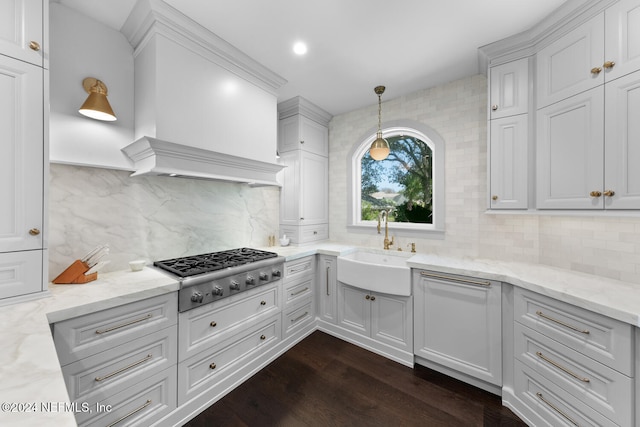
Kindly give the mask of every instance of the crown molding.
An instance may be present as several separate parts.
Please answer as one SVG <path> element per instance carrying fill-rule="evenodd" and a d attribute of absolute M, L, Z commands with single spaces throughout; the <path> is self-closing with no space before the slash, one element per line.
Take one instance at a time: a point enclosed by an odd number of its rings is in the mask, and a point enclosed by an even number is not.
<path fill-rule="evenodd" d="M 333 116 L 329 113 L 306 99 L 302 97 L 298 96 L 277 104 L 278 118 L 282 119 L 296 115 L 302 115 L 324 126 L 328 126 Z"/>

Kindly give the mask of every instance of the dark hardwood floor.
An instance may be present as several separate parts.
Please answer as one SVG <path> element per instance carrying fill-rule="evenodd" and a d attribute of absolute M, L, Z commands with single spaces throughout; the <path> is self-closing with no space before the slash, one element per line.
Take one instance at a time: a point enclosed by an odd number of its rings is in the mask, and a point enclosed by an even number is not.
<path fill-rule="evenodd" d="M 185 425 L 185 427 L 250 426 L 462 426 L 526 426 L 510 410 L 502 406 L 499 397 L 418 365 L 414 370 L 321 332 L 316 331 L 222 399 Z"/>

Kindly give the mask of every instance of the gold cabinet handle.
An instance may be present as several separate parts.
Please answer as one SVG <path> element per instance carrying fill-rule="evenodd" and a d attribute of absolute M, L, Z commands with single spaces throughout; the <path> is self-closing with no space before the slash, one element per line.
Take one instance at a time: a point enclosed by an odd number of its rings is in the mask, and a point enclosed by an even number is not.
<path fill-rule="evenodd" d="M 553 322 L 570 329 L 583 334 L 590 334 L 590 331 L 581 329 L 557 319 L 555 319 L 543 313 L 543 312 L 539 310 L 535 312 L 539 316 L 543 318 Z"/>
<path fill-rule="evenodd" d="M 260 340 L 265 340 L 266 338 L 266 336 L 265 335 L 261 335 L 260 338 Z"/>
<path fill-rule="evenodd" d="M 329 288 L 329 280 L 330 266 L 327 266 L 326 269 L 326 295 L 328 296 L 330 295 Z"/>
<path fill-rule="evenodd" d="M 602 192 L 594 190 L 595 191 L 591 191 L 589 195 L 592 197 L 597 198 L 602 196 Z"/>
<path fill-rule="evenodd" d="M 95 378 L 95 381 L 100 382 L 119 374 L 128 370 L 134 367 L 144 363 L 151 359 L 153 355 L 149 354 L 146 357 L 138 361 L 117 370 L 104 376 L 98 377 Z"/>
<path fill-rule="evenodd" d="M 296 318 L 291 320 L 292 323 L 295 323 L 299 321 L 308 315 L 308 312 L 306 312 Z"/>
<path fill-rule="evenodd" d="M 216 327 L 217 326 L 217 322 L 213 321 L 210 323 L 211 328 L 212 327 Z"/>
<path fill-rule="evenodd" d="M 29 230 L 29 234 L 33 236 L 36 236 L 40 234 L 40 230 L 37 228 L 33 228 Z"/>
<path fill-rule="evenodd" d="M 368 300 L 372 297 L 370 295 L 366 295 L 365 298 L 367 300 Z"/>
<path fill-rule="evenodd" d="M 143 405 L 136 409 L 123 416 L 115 421 L 106 426 L 107 427 L 112 427 L 118 424 L 128 418 L 139 412 L 148 406 L 152 403 L 152 400 L 147 400 Z"/>
<path fill-rule="evenodd" d="M 476 285 L 486 287 L 490 287 L 492 282 L 486 281 L 481 281 L 469 279 L 460 278 L 456 278 L 423 271 L 419 274 L 423 277 L 428 277 L 450 281 L 456 282 L 460 282 L 466 284 Z"/>
<path fill-rule="evenodd" d="M 610 69 L 614 67 L 615 66 L 615 62 L 613 61 L 606 61 L 603 65 L 604 68 L 606 69 Z"/>
<path fill-rule="evenodd" d="M 611 190 L 606 190 L 603 194 L 604 196 L 611 197 L 615 195 L 615 191 Z"/>
<path fill-rule="evenodd" d="M 306 142 L 304 140 L 300 140 L 300 144 L 304 144 Z"/>
<path fill-rule="evenodd" d="M 498 196 L 497 195 L 493 195 L 492 198 L 493 201 L 497 201 L 498 200 Z"/>
<path fill-rule="evenodd" d="M 576 426 L 579 426 L 579 424 L 561 410 L 556 406 L 547 400 L 543 397 L 542 393 L 538 392 L 537 391 L 536 395 L 539 399 L 571 423 Z"/>
<path fill-rule="evenodd" d="M 265 304 L 266 306 L 266 300 L 265 302 L 264 300 L 260 302 L 260 305 L 264 306 Z"/>
<path fill-rule="evenodd" d="M 106 329 L 100 330 L 96 330 L 95 333 L 97 334 L 101 334 L 113 331 L 130 325 L 144 321 L 152 317 L 152 314 L 147 314 L 147 315 L 141 318 L 137 319 L 115 326 Z"/>
<path fill-rule="evenodd" d="M 212 370 L 216 369 L 217 365 L 215 363 L 211 363 L 209 366 L 211 370 L 212 368 Z"/>
<path fill-rule="evenodd" d="M 550 359 L 538 351 L 536 354 L 537 356 L 546 362 L 557 368 L 561 370 L 567 374 L 583 382 L 588 383 L 590 382 L 590 378 L 582 377 L 556 362 Z"/>
<path fill-rule="evenodd" d="M 375 296 L 371 296 L 371 301 L 375 301 L 376 297 L 375 299 Z"/>
<path fill-rule="evenodd" d="M 29 48 L 33 50 L 34 51 L 39 51 L 40 49 L 40 45 L 39 43 L 35 41 L 31 41 L 29 44 Z"/>
<path fill-rule="evenodd" d="M 291 294 L 291 296 L 296 296 L 305 292 L 310 289 L 307 287 L 305 287 L 305 288 L 296 292 Z"/>
<path fill-rule="evenodd" d="M 600 67 L 595 67 L 591 69 L 591 74 L 598 75 L 602 70 L 602 68 Z"/>
<path fill-rule="evenodd" d="M 498 105 L 494 104 L 495 105 L 492 105 L 491 109 L 494 111 L 498 110 Z"/>

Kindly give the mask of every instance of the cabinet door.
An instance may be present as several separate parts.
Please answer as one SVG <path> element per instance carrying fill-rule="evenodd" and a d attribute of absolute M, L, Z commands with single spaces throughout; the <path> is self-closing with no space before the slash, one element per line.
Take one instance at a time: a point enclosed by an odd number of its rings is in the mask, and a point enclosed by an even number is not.
<path fill-rule="evenodd" d="M 336 279 L 337 275 L 336 264 L 336 257 L 332 256 L 320 255 L 318 259 L 317 282 L 318 314 L 321 319 L 332 323 L 336 323 Z"/>
<path fill-rule="evenodd" d="M 303 150 L 324 156 L 328 155 L 328 128 L 299 114 L 294 116 L 288 117 L 279 121 L 279 151 L 282 153 L 298 149 Z"/>
<path fill-rule="evenodd" d="M 25 295 L 42 291 L 42 282 L 43 250 L 35 250 L 33 251 L 24 251 L 4 253 L 0 253 L 0 299 L 20 295 Z"/>
<path fill-rule="evenodd" d="M 502 385 L 501 309 L 501 284 L 497 282 L 469 278 L 451 277 L 437 273 L 423 271 L 414 273 L 415 323 L 415 354 L 426 359 L 493 384 Z"/>
<path fill-rule="evenodd" d="M 640 70 L 611 82 L 606 85 L 605 160 L 605 170 L 604 201 L 606 209 L 640 209 Z M 610 197 L 605 195 L 609 192 L 614 192 Z"/>
<path fill-rule="evenodd" d="M 521 115 L 492 120 L 490 124 L 490 203 L 491 209 L 526 209 L 528 204 L 528 114 Z"/>
<path fill-rule="evenodd" d="M 404 297 L 381 294 L 373 294 L 370 296 L 371 312 L 371 338 L 409 352 L 413 352 L 413 322 L 412 297 Z"/>
<path fill-rule="evenodd" d="M 537 56 L 537 108 L 541 108 L 604 83 L 602 68 L 604 60 L 604 14 L 600 14 L 541 50 Z"/>
<path fill-rule="evenodd" d="M 44 46 L 43 33 L 43 12 L 44 2 L 40 0 L 12 0 L 0 2 L 0 54 L 5 55 L 40 66 L 45 66 L 43 51 Z"/>
<path fill-rule="evenodd" d="M 280 163 L 285 166 L 281 173 L 282 185 L 280 197 L 280 223 L 286 225 L 298 225 L 300 216 L 300 205 L 299 196 L 301 189 L 300 163 L 298 151 L 294 151 L 280 154 Z M 297 243 L 295 240 L 291 243 Z"/>
<path fill-rule="evenodd" d="M 301 150 L 300 155 L 301 191 L 298 195 L 300 198 L 300 225 L 328 223 L 328 161 L 326 157 Z"/>
<path fill-rule="evenodd" d="M 338 299 L 339 303 L 338 308 L 338 324 L 345 328 L 366 336 L 370 336 L 370 321 L 371 305 L 370 300 L 371 296 L 368 292 L 339 283 L 339 290 L 340 294 Z"/>
<path fill-rule="evenodd" d="M 640 0 L 621 0 L 605 10 L 605 61 L 611 61 L 615 63 L 614 67 L 604 69 L 607 82 L 640 69 Z"/>
<path fill-rule="evenodd" d="M 43 247 L 43 143 L 43 69 L 33 65 L 0 55 L 0 201 L 0 252 L 39 249 Z"/>
<path fill-rule="evenodd" d="M 537 116 L 537 209 L 602 209 L 604 205 L 601 195 L 603 184 L 603 147 L 604 88 L 601 86 L 539 110 Z"/>
<path fill-rule="evenodd" d="M 493 67 L 490 70 L 490 103 L 491 119 L 493 119 L 525 113 L 528 111 L 528 58 L 524 58 L 519 60 Z"/>

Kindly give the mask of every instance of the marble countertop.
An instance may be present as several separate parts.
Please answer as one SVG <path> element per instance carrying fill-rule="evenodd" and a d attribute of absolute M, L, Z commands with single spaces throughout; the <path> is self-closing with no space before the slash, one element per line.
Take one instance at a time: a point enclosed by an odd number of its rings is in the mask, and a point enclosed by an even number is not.
<path fill-rule="evenodd" d="M 13 409 L 0 411 L 0 425 L 23 426 L 53 425 L 57 427 L 76 426 L 73 413 L 63 409 L 69 400 L 53 341 L 50 324 L 63 320 L 178 290 L 180 286 L 176 280 L 153 268 L 146 268 L 139 272 L 126 271 L 101 274 L 99 280 L 82 285 L 49 285 L 50 295 L 39 299 L 0 307 L 0 336 L 4 348 L 0 355 L 0 403 L 14 404 Z M 402 252 L 410 267 L 501 281 L 546 295 L 636 326 L 640 326 L 640 285 L 540 265 L 465 258 L 460 258 Z M 345 244 L 323 243 L 314 245 L 261 248 L 276 252 L 288 261 L 318 254 L 338 256 L 352 252 L 358 248 Z M 57 412 L 43 410 L 41 404 L 53 404 L 59 404 Z M 369 251 L 386 252 L 378 249 L 365 248 Z M 29 404 L 21 408 L 18 404 Z"/>

